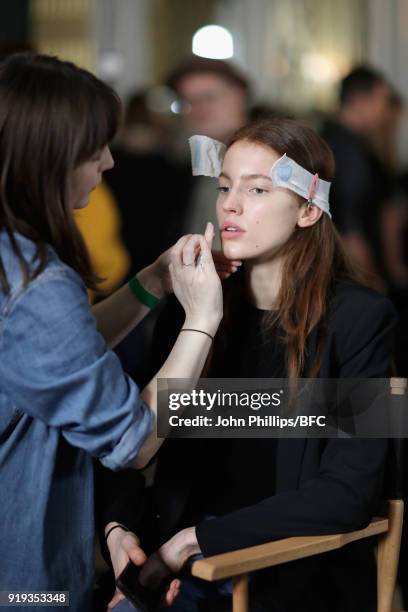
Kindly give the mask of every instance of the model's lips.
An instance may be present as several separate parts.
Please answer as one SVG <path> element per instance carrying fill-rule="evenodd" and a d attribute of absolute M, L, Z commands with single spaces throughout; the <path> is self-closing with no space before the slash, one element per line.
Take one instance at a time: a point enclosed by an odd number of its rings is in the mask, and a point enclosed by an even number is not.
<path fill-rule="evenodd" d="M 246 232 L 236 224 L 232 222 L 225 222 L 221 228 L 221 239 L 235 239 L 240 237 Z"/>
<path fill-rule="evenodd" d="M 244 230 L 234 222 L 229 222 L 225 221 L 221 228 L 221 230 L 222 232 L 227 231 L 238 231 L 242 233 L 244 232 Z"/>

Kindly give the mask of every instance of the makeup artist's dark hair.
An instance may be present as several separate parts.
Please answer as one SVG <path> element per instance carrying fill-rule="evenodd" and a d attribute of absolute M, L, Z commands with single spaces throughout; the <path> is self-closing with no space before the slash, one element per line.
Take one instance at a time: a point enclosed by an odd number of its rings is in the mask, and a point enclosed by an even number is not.
<path fill-rule="evenodd" d="M 50 244 L 62 260 L 78 272 L 89 287 L 95 287 L 96 278 L 92 270 L 86 246 L 74 222 L 72 207 L 67 200 L 68 181 L 74 169 L 111 141 L 117 129 L 120 115 L 120 100 L 113 90 L 89 72 L 57 58 L 33 53 L 14 54 L 0 63 L 0 230 L 7 233 L 22 270 L 25 284 L 42 271 L 46 263 L 46 244 Z M 36 244 L 35 269 L 31 272 L 15 237 L 18 232 Z M 9 285 L 4 266 L 0 255 L 0 285 L 3 292 L 9 292 Z"/>

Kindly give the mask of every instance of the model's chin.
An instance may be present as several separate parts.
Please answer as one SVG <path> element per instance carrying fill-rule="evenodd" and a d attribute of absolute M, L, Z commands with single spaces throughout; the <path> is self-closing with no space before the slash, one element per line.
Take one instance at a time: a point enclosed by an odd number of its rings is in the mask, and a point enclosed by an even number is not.
<path fill-rule="evenodd" d="M 241 245 L 233 241 L 223 240 L 222 243 L 222 248 L 224 256 L 228 259 L 245 259 L 247 256 L 247 249 Z"/>
<path fill-rule="evenodd" d="M 266 250 L 263 248 L 252 245 L 239 244 L 238 242 L 228 241 L 222 241 L 222 250 L 225 257 L 230 260 L 253 261 L 265 261 L 265 259 L 273 259 L 276 254 L 273 250 Z"/>

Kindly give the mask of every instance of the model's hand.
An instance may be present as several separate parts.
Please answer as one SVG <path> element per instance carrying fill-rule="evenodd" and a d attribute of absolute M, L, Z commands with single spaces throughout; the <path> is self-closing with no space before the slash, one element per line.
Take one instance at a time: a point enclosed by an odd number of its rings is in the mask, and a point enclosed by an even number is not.
<path fill-rule="evenodd" d="M 140 581 L 150 588 L 157 588 L 165 579 L 181 570 L 188 558 L 201 552 L 196 538 L 195 527 L 190 527 L 179 532 L 164 544 L 159 550 L 149 557 L 144 565 L 140 575 Z"/>
<path fill-rule="evenodd" d="M 125 532 L 123 529 L 117 528 L 110 533 L 107 540 L 107 544 L 110 554 L 115 577 L 117 578 L 130 561 L 136 565 L 143 565 L 146 561 L 146 555 L 140 546 L 140 542 L 136 535 L 131 532 Z M 178 580 L 173 580 L 166 594 L 165 603 L 171 606 L 178 593 L 180 584 Z M 108 606 L 108 612 L 121 601 L 126 598 L 117 588 L 114 595 Z M 116 523 L 109 523 L 104 531 L 107 532 Z"/>
<path fill-rule="evenodd" d="M 166 565 L 175 573 L 181 569 L 190 556 L 202 553 L 197 540 L 195 527 L 190 527 L 182 530 L 175 535 L 163 545 L 161 547 L 158 552 Z"/>
<path fill-rule="evenodd" d="M 171 262 L 171 253 L 173 246 L 159 256 L 155 262 L 145 270 L 148 270 L 148 275 L 152 277 L 150 281 L 156 290 L 151 292 L 159 297 L 163 297 L 173 292 L 173 288 L 171 278 L 169 271 L 169 266 Z M 221 280 L 225 280 L 238 269 L 242 262 L 238 260 L 231 261 L 226 258 L 221 251 L 213 251 L 212 254 L 215 267 Z M 204 235 L 211 249 L 214 233 L 214 229 L 212 224 L 208 222 Z M 180 239 L 186 243 L 193 236 L 189 234 Z M 141 283 L 146 282 L 147 278 L 143 278 L 138 274 L 139 279 Z"/>

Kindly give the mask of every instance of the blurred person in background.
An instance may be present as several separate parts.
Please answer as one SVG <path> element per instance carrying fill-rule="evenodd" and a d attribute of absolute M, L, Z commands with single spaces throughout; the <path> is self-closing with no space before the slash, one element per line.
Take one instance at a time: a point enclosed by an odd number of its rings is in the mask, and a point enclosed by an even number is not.
<path fill-rule="evenodd" d="M 385 273 L 391 289 L 405 290 L 408 286 L 408 271 L 406 247 L 407 243 L 406 231 L 408 216 L 407 204 L 408 192 L 406 177 L 400 168 L 398 150 L 398 140 L 405 111 L 404 102 L 400 95 L 394 91 L 390 97 L 387 121 L 374 143 L 379 158 L 389 172 L 393 182 L 393 192 L 387 206 L 383 209 L 380 220 Z"/>
<path fill-rule="evenodd" d="M 389 117 L 390 87 L 384 75 L 369 67 L 361 66 L 353 69 L 340 83 L 339 97 L 340 107 L 337 118 L 326 122 L 322 130 L 322 136 L 332 148 L 336 164 L 336 177 L 332 190 L 332 201 L 333 219 L 344 240 L 347 249 L 350 255 L 361 268 L 372 277 L 374 285 L 378 288 L 383 288 L 383 259 L 381 255 L 381 241 L 379 225 L 380 214 L 392 191 L 389 173 L 379 159 L 372 143 L 376 136 L 385 129 Z"/>
<path fill-rule="evenodd" d="M 391 196 L 382 210 L 380 218 L 380 223 L 382 242 L 382 253 L 384 264 L 384 271 L 388 286 L 390 295 L 397 309 L 399 316 L 398 331 L 396 339 L 395 362 L 397 376 L 408 376 L 408 357 L 406 349 L 406 339 L 408 335 L 408 182 L 406 173 L 400 170 L 398 155 L 398 139 L 405 110 L 403 100 L 397 92 L 393 92 L 390 98 L 388 114 L 388 119 L 377 145 L 378 155 L 382 157 L 382 162 L 389 172 L 391 177 L 393 189 Z"/>
<path fill-rule="evenodd" d="M 401 171 L 399 160 L 399 137 L 405 110 L 404 100 L 396 90 L 391 90 L 387 107 L 385 120 L 379 130 L 372 134 L 371 143 L 379 165 L 378 173 L 382 175 L 388 182 L 389 190 L 388 197 L 383 203 L 379 213 L 379 230 L 382 271 L 389 294 L 397 309 L 399 316 L 395 352 L 395 368 L 398 376 L 408 376 L 408 358 L 406 348 L 406 339 L 408 335 L 408 185 L 407 174 Z"/>
<path fill-rule="evenodd" d="M 186 129 L 193 134 L 202 134 L 221 141 L 226 140 L 232 135 L 237 128 L 245 123 L 247 114 L 249 86 L 245 77 L 232 65 L 228 62 L 194 56 L 177 67 L 169 76 L 167 80 L 167 85 L 178 94 L 180 107 Z"/>
<path fill-rule="evenodd" d="M 386 113 L 385 120 L 378 130 L 372 136 L 371 140 L 378 157 L 391 172 L 397 173 L 399 168 L 399 146 L 398 139 L 405 113 L 405 102 L 401 94 L 395 88 L 391 88 Z"/>

